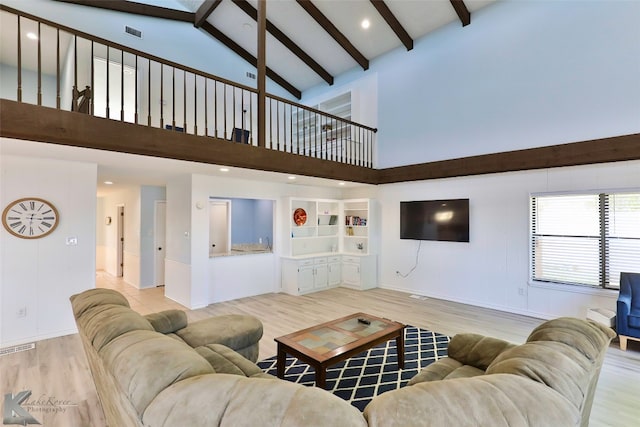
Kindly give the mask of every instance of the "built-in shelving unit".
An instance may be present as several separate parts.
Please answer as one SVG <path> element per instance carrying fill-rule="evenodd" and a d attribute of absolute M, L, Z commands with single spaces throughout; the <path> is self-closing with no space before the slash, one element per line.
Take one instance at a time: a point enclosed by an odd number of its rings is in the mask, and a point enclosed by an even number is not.
<path fill-rule="evenodd" d="M 292 120 L 295 125 L 293 138 L 306 154 L 322 154 L 317 157 L 325 158 L 340 157 L 344 156 L 348 145 L 344 143 L 351 140 L 352 125 L 302 110 L 292 112 Z M 350 121 L 352 116 L 351 111 L 351 93 L 350 91 L 310 107 L 343 119 Z"/>
<path fill-rule="evenodd" d="M 372 214 L 372 202 L 368 199 L 336 200 L 322 199 L 288 198 L 285 203 L 288 207 L 287 212 L 288 236 L 284 243 L 284 256 L 282 262 L 282 289 L 289 293 L 298 295 L 340 285 L 362 290 L 377 286 L 377 263 L 371 236 Z"/>
<path fill-rule="evenodd" d="M 349 254 L 369 254 L 369 230 L 370 204 L 368 199 L 361 199 L 359 200 L 347 200 L 343 201 L 343 220 L 344 226 L 343 237 L 342 252 Z"/>
<path fill-rule="evenodd" d="M 332 252 L 337 252 L 339 248 L 339 202 L 334 200 L 319 200 L 290 198 L 289 203 L 289 255 L 296 256 Z"/>

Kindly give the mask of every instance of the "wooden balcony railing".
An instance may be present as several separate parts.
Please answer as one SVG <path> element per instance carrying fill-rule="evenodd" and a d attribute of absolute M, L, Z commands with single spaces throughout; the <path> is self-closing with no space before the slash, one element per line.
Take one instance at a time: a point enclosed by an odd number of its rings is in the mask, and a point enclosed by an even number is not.
<path fill-rule="evenodd" d="M 10 100 L 92 115 L 130 123 L 257 146 L 257 90 L 148 54 L 0 5 L 0 23 L 5 30 L 0 41 L 0 68 L 2 76 L 1 97 Z M 265 138 L 268 149 L 372 168 L 376 129 L 272 95 L 266 95 L 266 115 Z"/>

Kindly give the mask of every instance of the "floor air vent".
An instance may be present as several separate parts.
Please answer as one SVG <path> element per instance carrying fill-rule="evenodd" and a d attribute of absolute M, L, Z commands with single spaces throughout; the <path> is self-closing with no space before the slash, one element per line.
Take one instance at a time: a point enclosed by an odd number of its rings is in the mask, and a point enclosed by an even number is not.
<path fill-rule="evenodd" d="M 125 31 L 126 33 L 139 38 L 142 38 L 142 31 L 141 31 L 129 26 L 125 26 Z"/>
<path fill-rule="evenodd" d="M 3 356 L 29 350 L 35 349 L 35 343 L 27 343 L 29 344 L 24 344 L 6 348 L 0 349 L 0 356 Z"/>

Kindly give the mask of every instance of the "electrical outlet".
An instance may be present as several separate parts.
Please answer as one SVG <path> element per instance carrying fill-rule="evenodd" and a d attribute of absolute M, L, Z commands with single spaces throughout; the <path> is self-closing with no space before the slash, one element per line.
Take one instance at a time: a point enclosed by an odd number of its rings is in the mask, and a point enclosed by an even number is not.
<path fill-rule="evenodd" d="M 18 309 L 17 313 L 16 313 L 18 318 L 23 318 L 27 316 L 27 308 L 26 306 Z"/>

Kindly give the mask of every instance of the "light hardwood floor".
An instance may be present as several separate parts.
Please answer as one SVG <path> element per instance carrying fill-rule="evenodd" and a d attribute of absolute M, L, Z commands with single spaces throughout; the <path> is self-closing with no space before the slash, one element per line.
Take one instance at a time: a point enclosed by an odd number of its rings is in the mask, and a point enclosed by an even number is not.
<path fill-rule="evenodd" d="M 462 332 L 473 332 L 497 337 L 519 343 L 524 341 L 531 330 L 543 321 L 539 319 L 434 299 L 415 299 L 404 293 L 389 290 L 377 289 L 361 292 L 342 287 L 299 297 L 282 294 L 268 294 L 215 304 L 199 310 L 186 310 L 190 321 L 228 313 L 252 314 L 264 322 L 264 335 L 260 343 L 260 359 L 276 354 L 275 337 L 359 311 L 367 312 L 419 327 L 451 335 Z M 29 411 L 46 427 L 103 427 L 105 423 L 79 337 L 74 335 L 36 342 L 36 349 L 0 357 L 0 388 L 2 395 L 32 389 L 30 401 L 55 399 L 65 401 L 65 405 L 56 405 L 65 412 L 45 412 L 46 407 L 57 407 L 46 403 Z M 616 340 L 611 346 L 605 360 L 595 398 L 590 425 L 594 427 L 631 427 L 640 425 L 640 342 L 630 342 L 626 352 L 621 351 Z M 126 295 L 133 309 L 143 314 L 173 308 L 185 308 L 163 296 L 163 288 L 139 290 L 105 273 L 97 272 L 97 286 L 115 289 Z"/>

